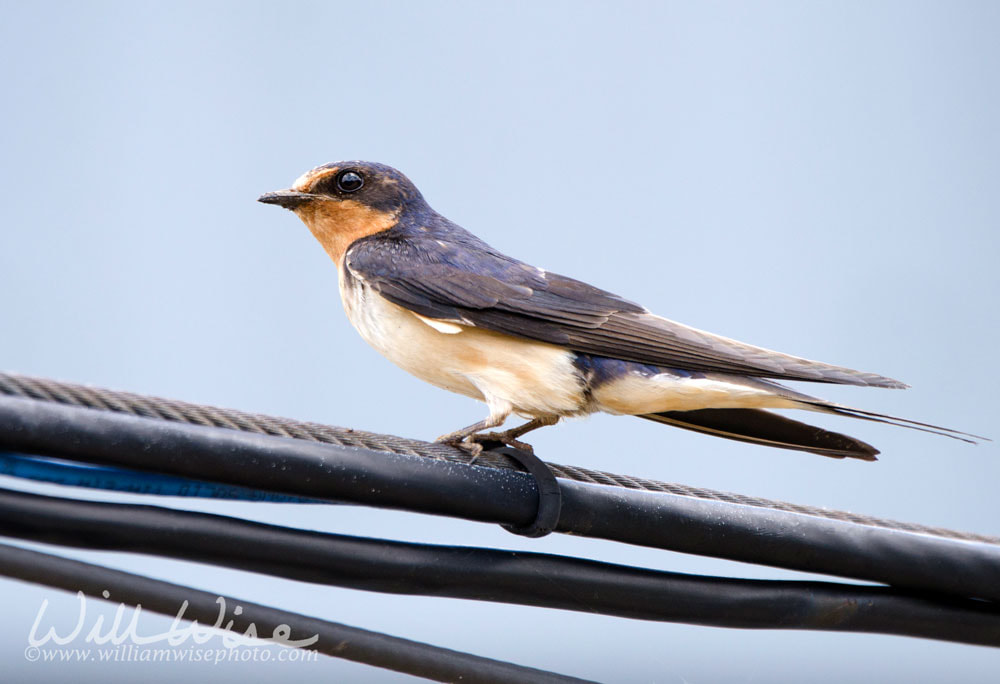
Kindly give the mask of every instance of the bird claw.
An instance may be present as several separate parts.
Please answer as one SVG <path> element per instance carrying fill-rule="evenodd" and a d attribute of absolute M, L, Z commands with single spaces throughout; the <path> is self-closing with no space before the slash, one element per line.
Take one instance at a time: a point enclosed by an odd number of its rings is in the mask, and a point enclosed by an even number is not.
<path fill-rule="evenodd" d="M 508 446 L 525 452 L 529 454 L 534 455 L 533 447 L 529 444 L 520 441 L 508 432 L 488 432 L 474 434 L 467 437 L 465 441 L 477 443 L 497 443 Z"/>
<path fill-rule="evenodd" d="M 481 444 L 469 438 L 466 438 L 462 440 L 454 443 L 455 446 L 470 454 L 471 458 L 467 465 L 474 465 L 484 450 L 484 446 Z"/>
<path fill-rule="evenodd" d="M 474 464 L 484 450 L 484 446 L 470 437 L 456 438 L 446 435 L 436 439 L 435 443 L 447 444 L 469 453 L 472 457 L 468 465 Z"/>
<path fill-rule="evenodd" d="M 486 433 L 476 433 L 460 439 L 448 439 L 447 436 L 438 438 L 437 442 L 449 444 L 465 451 L 472 456 L 469 465 L 474 464 L 488 446 L 496 445 L 509 446 L 534 456 L 534 451 L 531 445 L 518 440 L 507 432 L 488 432 Z"/>

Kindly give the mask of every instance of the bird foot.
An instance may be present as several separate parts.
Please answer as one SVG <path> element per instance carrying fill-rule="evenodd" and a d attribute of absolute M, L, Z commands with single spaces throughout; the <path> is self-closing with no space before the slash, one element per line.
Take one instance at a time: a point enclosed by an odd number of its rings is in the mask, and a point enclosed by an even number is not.
<path fill-rule="evenodd" d="M 482 447 L 483 443 L 497 443 L 509 446 L 527 453 L 534 455 L 534 451 L 531 445 L 521 441 L 516 438 L 520 434 L 511 434 L 515 431 L 505 431 L 503 432 L 491 432 L 474 434 L 467 437 L 465 441 L 478 444 Z"/>
<path fill-rule="evenodd" d="M 446 436 L 439 437 L 436 442 L 450 444 L 465 451 L 471 455 L 470 465 L 474 464 L 487 446 L 500 445 L 506 445 L 533 455 L 534 451 L 532 445 L 519 441 L 515 435 L 505 432 L 495 432 L 477 433 L 457 439 Z"/>

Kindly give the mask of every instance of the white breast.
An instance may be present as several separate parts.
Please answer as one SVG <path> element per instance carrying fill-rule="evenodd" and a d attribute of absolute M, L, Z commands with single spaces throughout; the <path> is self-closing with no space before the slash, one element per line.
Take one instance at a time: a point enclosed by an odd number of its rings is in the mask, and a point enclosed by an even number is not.
<path fill-rule="evenodd" d="M 487 402 L 493 407 L 507 405 L 510 410 L 527 417 L 575 414 L 585 410 L 586 401 L 581 380 L 573 365 L 571 352 L 553 345 L 520 339 L 481 329 L 449 322 L 430 321 L 386 300 L 356 278 L 346 282 L 342 270 L 340 281 L 341 297 L 349 320 L 368 343 L 395 364 L 414 375 L 439 387 Z"/>

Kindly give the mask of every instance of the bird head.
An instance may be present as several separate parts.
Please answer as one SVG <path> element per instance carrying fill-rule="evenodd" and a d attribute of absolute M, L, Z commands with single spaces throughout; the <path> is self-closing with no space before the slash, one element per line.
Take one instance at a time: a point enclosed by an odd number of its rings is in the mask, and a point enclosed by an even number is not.
<path fill-rule="evenodd" d="M 410 206 L 423 204 L 423 198 L 411 181 L 398 171 L 386 165 L 361 161 L 346 161 L 326 164 L 315 168 L 300 176 L 289 189 L 266 193 L 257 198 L 259 202 L 277 205 L 295 212 L 338 265 L 349 245 L 359 239 L 388 230 L 397 224 L 399 215 Z"/>

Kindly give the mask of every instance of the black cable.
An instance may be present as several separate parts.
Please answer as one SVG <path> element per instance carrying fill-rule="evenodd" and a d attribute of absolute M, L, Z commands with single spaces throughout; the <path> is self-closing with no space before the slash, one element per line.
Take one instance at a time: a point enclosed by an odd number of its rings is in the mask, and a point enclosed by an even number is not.
<path fill-rule="evenodd" d="M 193 403 L 4 372 L 0 371 L 0 395 L 23 398 L 169 421 L 292 438 L 302 440 L 461 463 L 513 469 L 524 468 L 518 462 L 489 449 L 473 459 L 468 451 L 450 445 L 370 432 Z M 546 462 L 545 466 L 558 478 L 643 491 L 659 492 L 798 513 L 818 517 L 967 541 L 976 541 L 1000 545 L 1000 537 L 951 530 L 816 507 L 606 472 Z"/>
<path fill-rule="evenodd" d="M 531 476 L 518 472 L 421 457 L 144 418 L 41 401 L 0 396 L 0 448 L 171 474 L 307 497 L 339 500 L 517 526 L 529 525 L 536 517 L 540 495 Z M 560 479 L 562 505 L 557 531 L 722 558 L 885 583 L 901 588 L 1000 601 L 1000 545 L 958 540 L 954 538 L 717 499 L 595 485 Z"/>
<path fill-rule="evenodd" d="M 613 615 L 630 618 L 729 627 L 768 629 L 801 629 L 896 634 L 1000 647 L 1000 605 L 988 602 L 909 593 L 890 588 L 818 582 L 751 580 L 685 575 L 544 554 L 397 542 L 291 529 L 215 515 L 147 506 L 79 501 L 0 489 L 0 534 L 67 546 L 153 554 L 269 574 L 289 579 L 382 592 L 482 600 Z"/>
<path fill-rule="evenodd" d="M 226 606 L 241 607 L 243 612 L 227 611 L 225 618 L 234 622 L 229 631 L 243 635 L 253 625 L 261 637 L 268 637 L 283 626 L 291 627 L 290 640 L 302 640 L 318 635 L 316 643 L 305 648 L 332 656 L 442 682 L 465 682 L 485 684 L 582 684 L 588 681 L 473 655 L 290 612 L 230 597 L 224 596 Z M 173 617 L 178 616 L 182 603 L 187 602 L 183 619 L 209 625 L 215 624 L 219 614 L 219 595 L 138 575 L 14 546 L 0 544 L 0 575 L 75 592 L 82 591 L 85 595 L 103 600 L 102 592 L 108 590 L 112 601 Z"/>

